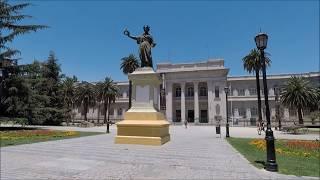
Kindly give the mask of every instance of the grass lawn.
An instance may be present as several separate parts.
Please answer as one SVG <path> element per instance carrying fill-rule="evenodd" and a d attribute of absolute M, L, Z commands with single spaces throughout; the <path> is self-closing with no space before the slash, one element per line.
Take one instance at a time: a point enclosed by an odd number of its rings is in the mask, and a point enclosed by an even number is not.
<path fill-rule="evenodd" d="M 33 143 L 46 141 L 57 140 L 63 139 L 80 137 L 94 135 L 101 134 L 103 133 L 97 132 L 89 132 L 69 131 L 47 130 L 46 129 L 24 128 L 5 128 L 1 127 L 0 130 L 0 147 L 15 145 Z"/>
<path fill-rule="evenodd" d="M 277 140 L 275 145 L 276 149 L 276 159 L 280 173 L 284 174 L 288 174 L 300 176 L 313 176 L 320 177 L 320 142 L 318 141 L 287 140 Z M 266 160 L 265 139 L 236 138 L 229 138 L 228 142 L 255 166 L 259 168 L 264 168 L 262 162 Z"/>

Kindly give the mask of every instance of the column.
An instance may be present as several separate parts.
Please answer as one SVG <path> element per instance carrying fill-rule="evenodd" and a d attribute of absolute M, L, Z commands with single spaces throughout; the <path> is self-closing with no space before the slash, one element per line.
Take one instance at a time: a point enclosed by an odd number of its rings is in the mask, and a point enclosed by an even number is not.
<path fill-rule="evenodd" d="M 168 121 L 172 122 L 172 96 L 173 98 L 172 93 L 172 83 L 170 82 L 168 82 L 165 91 L 166 89 L 166 117 Z"/>
<path fill-rule="evenodd" d="M 214 122 L 214 112 L 213 107 L 214 109 L 213 104 L 214 95 L 213 92 L 213 83 L 212 81 L 208 81 L 207 83 L 208 95 L 208 123 L 213 124 Z"/>
<path fill-rule="evenodd" d="M 116 121 L 117 115 L 117 109 L 115 107 L 114 110 L 113 116 Z"/>
<path fill-rule="evenodd" d="M 199 122 L 199 99 L 198 90 L 198 86 L 199 82 L 194 82 L 194 110 L 195 124 L 198 124 Z"/>
<path fill-rule="evenodd" d="M 181 121 L 182 123 L 186 120 L 185 115 L 186 114 L 185 109 L 185 82 L 181 82 L 183 83 L 180 83 L 181 87 Z"/>
<path fill-rule="evenodd" d="M 124 115 L 126 111 L 126 109 L 124 108 L 122 108 L 122 119 L 124 119 Z"/>
<path fill-rule="evenodd" d="M 251 117 L 251 110 L 252 109 L 248 108 L 246 110 L 246 116 L 249 121 Z"/>
<path fill-rule="evenodd" d="M 161 99 L 160 101 L 161 97 L 161 90 L 159 86 L 159 91 L 157 93 L 157 100 L 158 98 L 157 102 L 158 102 L 157 106 L 159 111 L 161 111 L 161 103 L 160 105 Z"/>

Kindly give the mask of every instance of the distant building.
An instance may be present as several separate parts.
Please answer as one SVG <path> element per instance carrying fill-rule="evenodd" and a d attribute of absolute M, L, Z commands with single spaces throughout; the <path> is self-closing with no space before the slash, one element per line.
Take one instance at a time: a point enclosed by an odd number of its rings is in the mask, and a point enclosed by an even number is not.
<path fill-rule="evenodd" d="M 258 114 L 257 103 L 257 93 L 255 76 L 228 76 L 229 69 L 225 67 L 223 58 L 196 63 L 189 63 L 173 64 L 167 63 L 157 64 L 156 72 L 161 76 L 163 82 L 159 88 L 165 88 L 164 96 L 158 98 L 163 98 L 163 104 L 159 104 L 158 109 L 164 113 L 171 124 L 178 124 L 182 122 L 186 119 L 192 124 L 201 125 L 215 125 L 219 119 L 223 125 L 226 120 L 226 96 L 224 88 L 228 86 L 230 90 L 228 98 L 229 114 L 231 125 L 236 126 L 255 126 Z M 320 72 L 311 72 L 300 74 L 289 74 L 267 75 L 271 120 L 275 122 L 275 95 L 274 88 L 283 86 L 290 77 L 294 75 L 301 75 L 308 78 L 315 86 L 319 86 L 320 76 Z M 116 103 L 112 105 L 109 111 L 110 119 L 114 121 L 122 120 L 124 114 L 128 108 L 128 82 L 117 82 L 121 95 L 117 98 Z M 289 109 L 281 106 L 280 109 L 281 120 L 288 121 L 297 118 L 296 114 L 296 110 Z M 89 110 L 88 119 L 92 121 L 96 121 L 98 116 L 98 106 Z M 262 109 L 263 119 L 265 119 L 265 111 L 262 80 L 261 76 L 261 87 Z M 76 114 L 76 119 L 83 119 L 81 112 L 81 108 L 74 110 Z M 101 107 L 100 114 L 100 119 L 103 120 L 103 111 Z M 308 114 L 307 110 L 303 113 Z"/>

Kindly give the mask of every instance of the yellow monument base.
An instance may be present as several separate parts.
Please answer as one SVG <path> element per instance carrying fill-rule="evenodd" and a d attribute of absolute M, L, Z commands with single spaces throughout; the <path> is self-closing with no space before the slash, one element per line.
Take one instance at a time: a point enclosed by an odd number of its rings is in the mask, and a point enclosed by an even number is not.
<path fill-rule="evenodd" d="M 124 116 L 124 120 L 116 123 L 117 127 L 117 135 L 115 138 L 115 144 L 129 144 L 152 145 L 161 145 L 169 141 L 170 141 L 169 124 L 162 113 L 158 112 L 126 112 Z"/>
<path fill-rule="evenodd" d="M 155 73 L 151 67 L 143 67 L 135 70 L 133 73 L 129 74 L 129 78 L 132 82 L 132 106 L 124 115 L 124 120 L 116 123 L 117 127 L 117 135 L 115 138 L 115 144 L 129 144 L 152 145 L 161 145 L 169 141 L 170 141 L 169 127 L 169 123 L 163 114 L 159 112 L 158 107 L 160 102 L 158 101 L 159 95 L 159 87 L 161 83 L 159 74 Z"/>

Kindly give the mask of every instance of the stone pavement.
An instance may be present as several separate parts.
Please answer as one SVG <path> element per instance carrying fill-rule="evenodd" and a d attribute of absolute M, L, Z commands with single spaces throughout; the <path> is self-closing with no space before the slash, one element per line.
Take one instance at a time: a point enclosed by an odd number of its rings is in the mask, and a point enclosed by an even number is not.
<path fill-rule="evenodd" d="M 202 179 L 307 179 L 307 177 L 300 177 L 283 175 L 266 171 L 262 169 L 258 169 L 253 166 L 229 145 L 224 138 L 219 138 L 215 133 L 212 127 L 192 127 L 185 129 L 180 126 L 171 126 L 170 131 L 172 140 L 168 143 L 160 147 L 154 146 L 128 145 L 117 145 L 113 143 L 115 134 L 115 128 L 113 125 L 111 129 L 111 134 L 106 134 L 70 139 L 45 142 L 14 146 L 1 148 L 1 179 L 96 179 Z M 105 131 L 105 127 L 96 127 L 95 131 Z"/>

